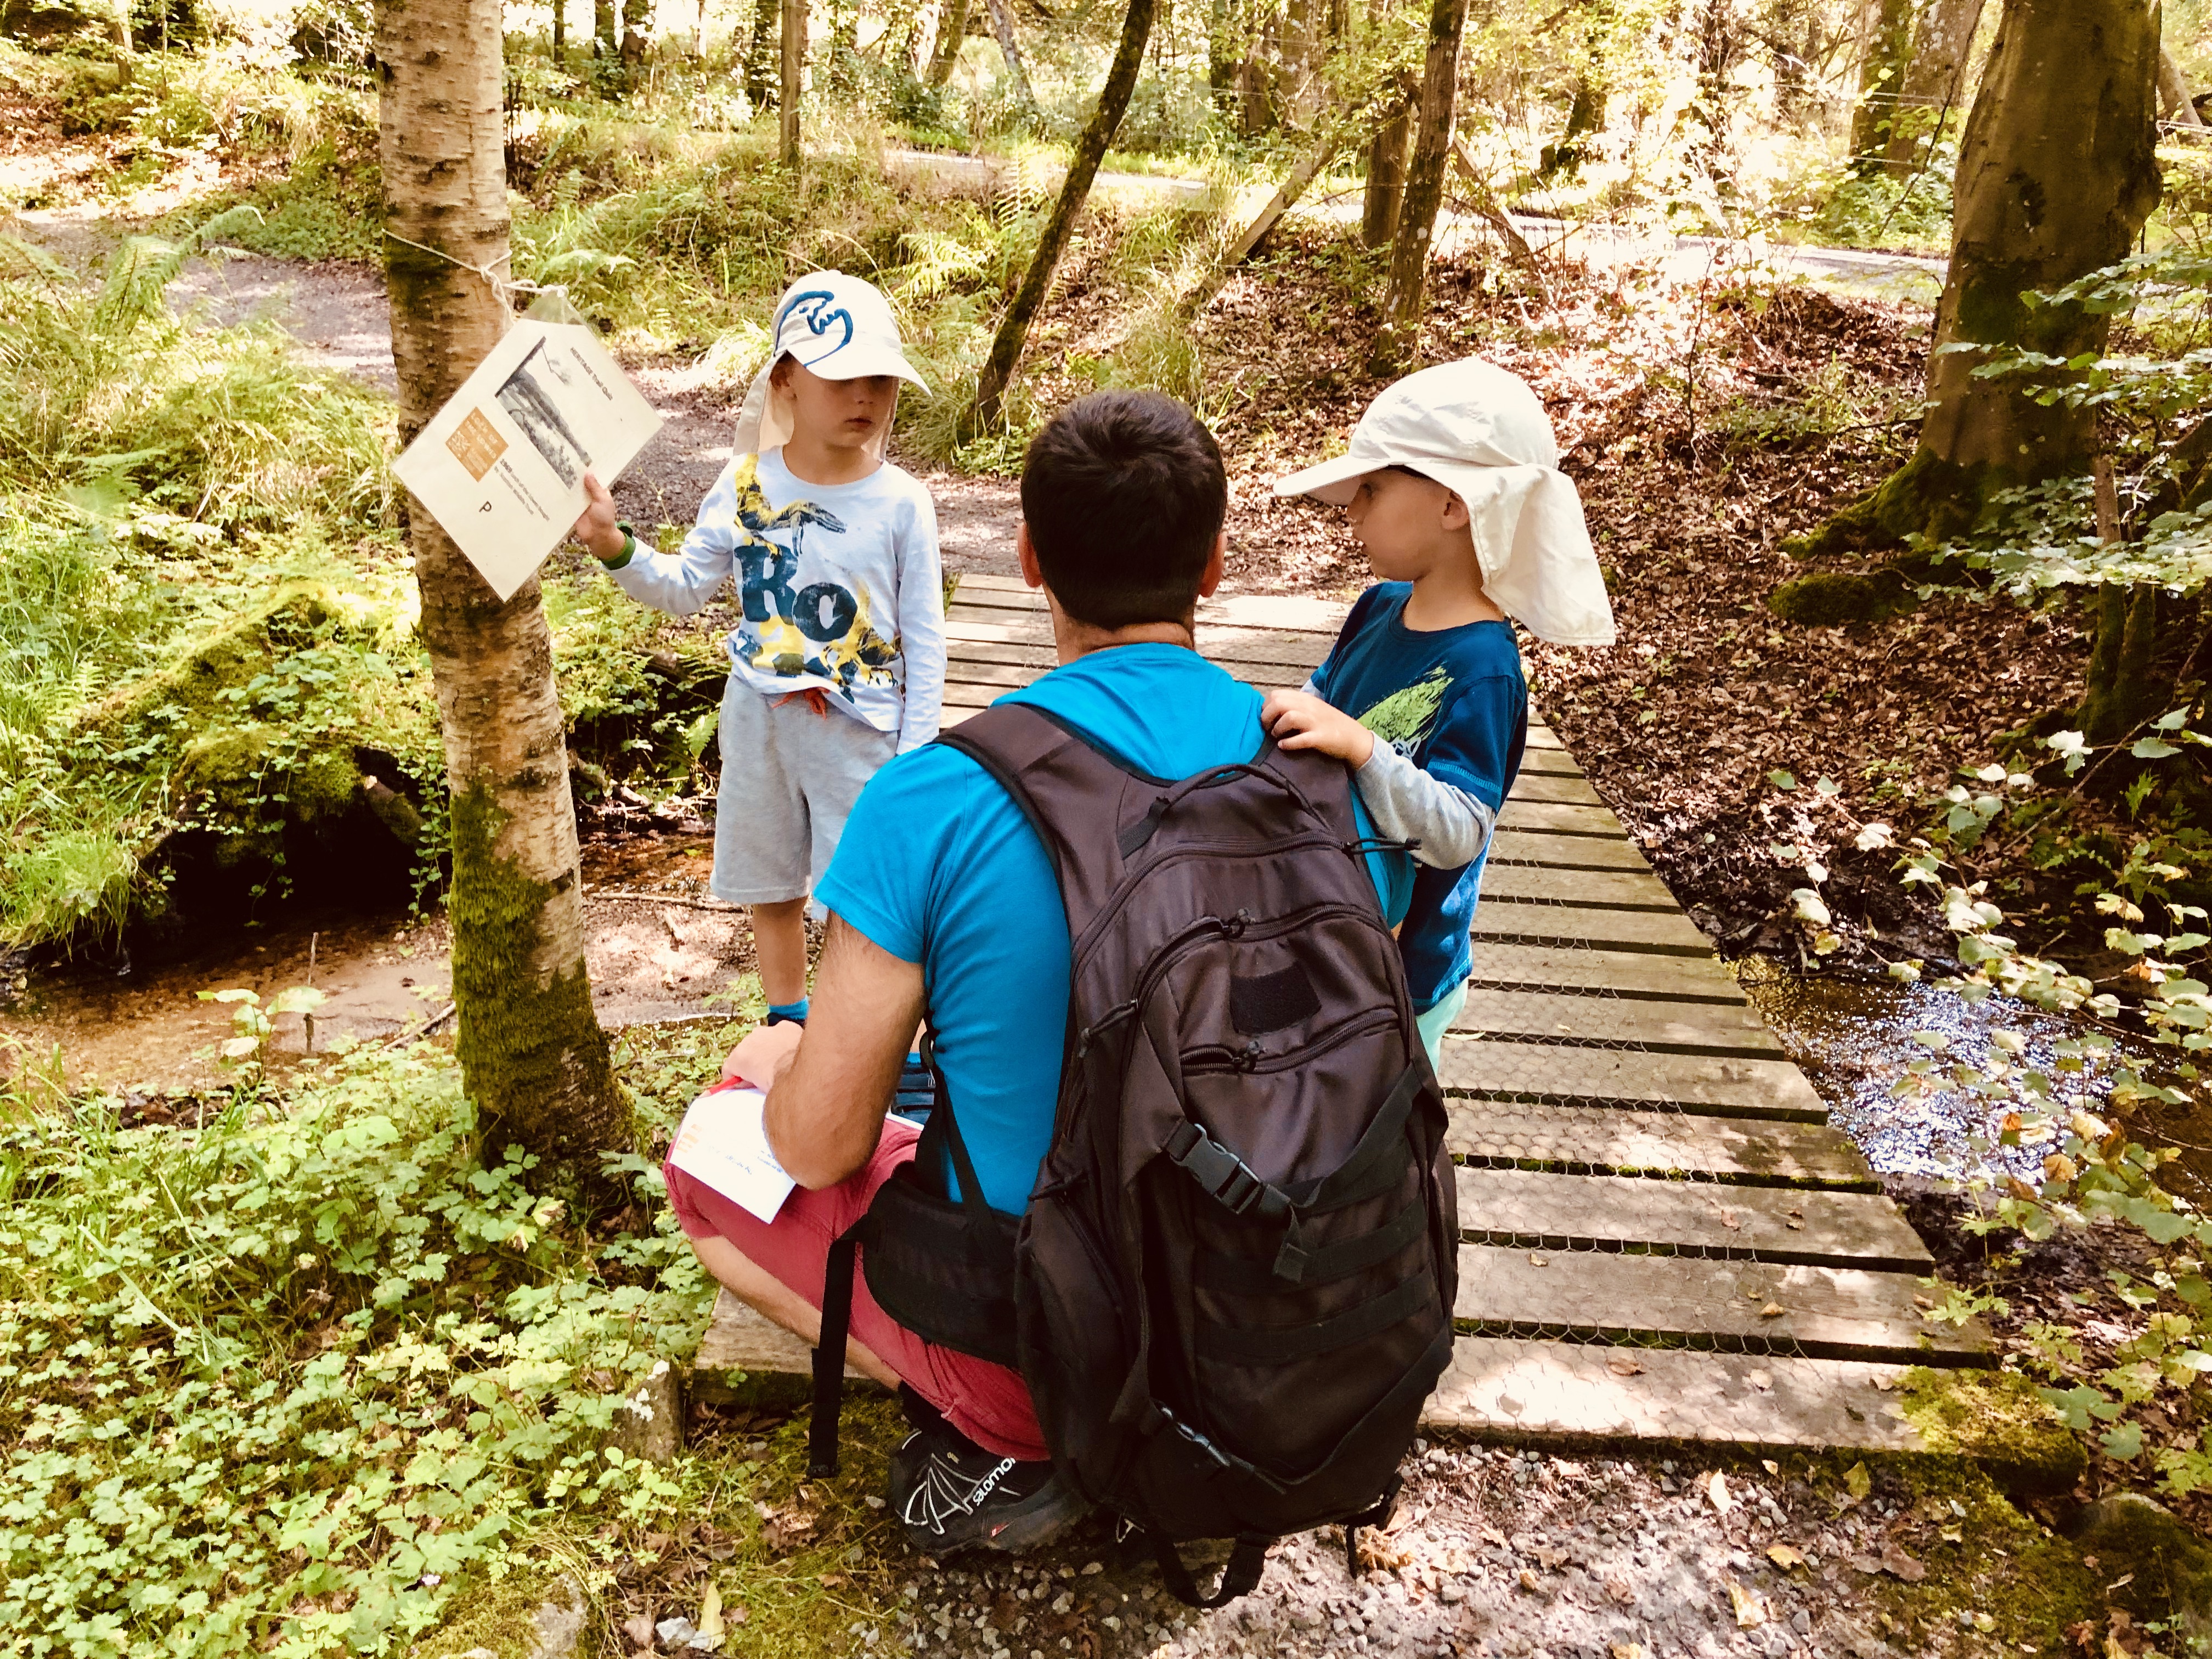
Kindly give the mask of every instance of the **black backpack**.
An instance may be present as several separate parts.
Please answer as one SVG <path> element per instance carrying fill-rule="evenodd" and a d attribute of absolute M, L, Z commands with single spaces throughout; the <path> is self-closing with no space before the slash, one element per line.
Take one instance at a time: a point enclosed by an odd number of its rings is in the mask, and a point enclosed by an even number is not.
<path fill-rule="evenodd" d="M 1038 708 L 1011 703 L 985 710 L 937 739 L 978 760 L 1019 805 L 1054 860 L 1073 941 L 1073 973 L 1054 1138 L 1019 1221 L 984 1204 L 942 1079 L 915 1158 L 881 1188 L 868 1215 L 832 1249 L 815 1371 L 814 1467 L 831 1471 L 855 1246 L 871 1291 L 888 1315 L 928 1340 L 1021 1370 L 1057 1468 L 1083 1495 L 1148 1533 L 1170 1587 L 1192 1605 L 1218 1606 L 1257 1585 L 1269 1545 L 1283 1534 L 1341 1522 L 1350 1553 L 1357 1526 L 1386 1520 L 1422 1405 L 1451 1358 L 1458 1223 L 1442 1097 L 1418 1036 L 1399 953 L 1365 867 L 1346 767 L 1316 752 L 1275 750 L 1176 782 L 1136 774 Z M 1173 1544 L 1221 1537 L 1237 1540 L 1216 1593 L 1201 1600 Z M 942 1174 L 949 1157 L 962 1197 L 946 1197 Z"/>

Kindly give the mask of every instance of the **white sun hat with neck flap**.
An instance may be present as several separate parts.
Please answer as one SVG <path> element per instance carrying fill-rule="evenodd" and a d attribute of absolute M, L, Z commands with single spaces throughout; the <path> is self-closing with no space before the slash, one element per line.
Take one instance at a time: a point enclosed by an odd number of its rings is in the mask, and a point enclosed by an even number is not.
<path fill-rule="evenodd" d="M 787 356 L 825 380 L 849 380 L 878 375 L 895 375 L 928 392 L 928 386 L 904 356 L 897 324 L 887 298 L 873 283 L 839 270 L 813 272 L 791 283 L 778 303 L 771 329 L 772 348 L 767 362 L 751 382 L 738 421 L 734 441 L 736 454 L 757 454 L 786 444 L 793 432 L 793 396 L 775 390 L 771 379 L 776 365 Z M 879 458 L 888 433 L 878 433 L 870 445 Z"/>
<path fill-rule="evenodd" d="M 1350 502 L 1364 477 L 1395 465 L 1445 484 L 1467 504 L 1484 588 L 1492 600 L 1540 640 L 1562 646 L 1608 646 L 1616 639 L 1612 611 L 1574 483 L 1558 469 L 1559 453 L 1552 424 L 1532 389 L 1518 376 L 1483 359 L 1469 358 L 1424 369 L 1397 381 L 1376 398 L 1354 428 L 1346 455 L 1276 480 L 1278 496 L 1305 494 L 1340 506 Z"/>

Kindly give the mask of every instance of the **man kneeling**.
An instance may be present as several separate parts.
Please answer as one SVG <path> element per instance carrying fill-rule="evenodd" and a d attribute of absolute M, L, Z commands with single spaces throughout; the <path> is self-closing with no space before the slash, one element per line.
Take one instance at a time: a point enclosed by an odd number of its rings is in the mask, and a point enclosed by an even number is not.
<path fill-rule="evenodd" d="M 858 1222 L 891 1173 L 915 1156 L 916 1128 L 890 1111 L 917 1024 L 927 1012 L 940 1073 L 983 1200 L 1007 1218 L 1024 1212 L 1052 1138 L 1070 1002 L 1070 935 L 1052 861 L 1022 810 L 974 757 L 941 742 L 893 759 L 861 794 L 817 896 L 830 913 L 809 1021 L 758 1030 L 732 1052 L 728 1072 L 766 1090 L 769 1145 L 799 1188 L 768 1224 L 671 1165 L 671 1200 L 704 1266 L 740 1298 L 810 1342 L 817 1341 L 830 1246 Z M 1030 447 L 1022 482 L 1021 571 L 1048 599 L 1060 667 L 1006 699 L 1042 710 L 1139 772 L 1171 780 L 1249 760 L 1264 747 L 1261 693 L 1201 659 L 1193 646 L 1195 607 L 1222 579 L 1225 482 L 1218 446 L 1184 406 L 1159 394 L 1109 392 L 1082 398 L 1051 422 Z M 1082 1512 L 1084 1502 L 1054 1469 L 1029 1392 L 1017 1370 L 924 1340 L 886 1315 L 863 1279 L 854 1287 L 847 1357 L 857 1370 L 897 1390 L 917 1428 L 891 1465 L 891 1502 L 915 1547 L 939 1557 L 966 1546 L 1017 1551 L 1041 1542 Z M 1395 858 L 1369 862 L 1394 884 L 1410 877 Z M 961 1182 L 947 1168 L 939 1190 L 961 1197 Z"/>

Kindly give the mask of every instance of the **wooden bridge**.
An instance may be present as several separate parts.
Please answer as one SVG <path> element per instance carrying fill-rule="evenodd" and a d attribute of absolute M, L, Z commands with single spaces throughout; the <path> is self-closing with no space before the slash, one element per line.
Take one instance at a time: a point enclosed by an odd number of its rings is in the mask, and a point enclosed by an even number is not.
<path fill-rule="evenodd" d="M 1455 1360 L 1427 1407 L 1431 1425 L 1516 1443 L 1603 1444 L 1638 1441 L 1929 1450 L 1899 1406 L 1896 1380 L 1907 1366 L 1977 1367 L 1992 1364 L 1988 1333 L 1931 1319 L 1929 1253 L 1700 935 L 1551 732 L 1536 724 L 1494 841 L 1475 919 L 1471 994 L 1441 1056 L 1459 1170 L 1462 1243 Z M 949 609 L 948 723 L 1036 678 L 1054 662 L 1042 599 L 1013 579 L 967 575 Z M 1310 599 L 1254 597 L 1211 601 L 1199 611 L 1199 648 L 1256 686 L 1298 686 L 1328 652 L 1345 608 Z M 696 1363 L 701 1370 L 805 1370 L 809 1352 L 724 1294 Z"/>

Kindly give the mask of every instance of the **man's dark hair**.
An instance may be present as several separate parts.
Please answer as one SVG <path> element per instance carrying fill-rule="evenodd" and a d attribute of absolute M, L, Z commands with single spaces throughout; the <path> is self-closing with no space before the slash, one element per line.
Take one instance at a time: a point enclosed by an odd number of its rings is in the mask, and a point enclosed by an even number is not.
<path fill-rule="evenodd" d="M 1069 617 L 1109 629 L 1189 618 L 1225 515 L 1226 483 L 1220 449 L 1212 434 L 1183 403 L 1156 392 L 1113 391 L 1085 395 L 1062 410 L 1030 441 L 1020 484 L 1024 515 L 1046 584 Z"/>

